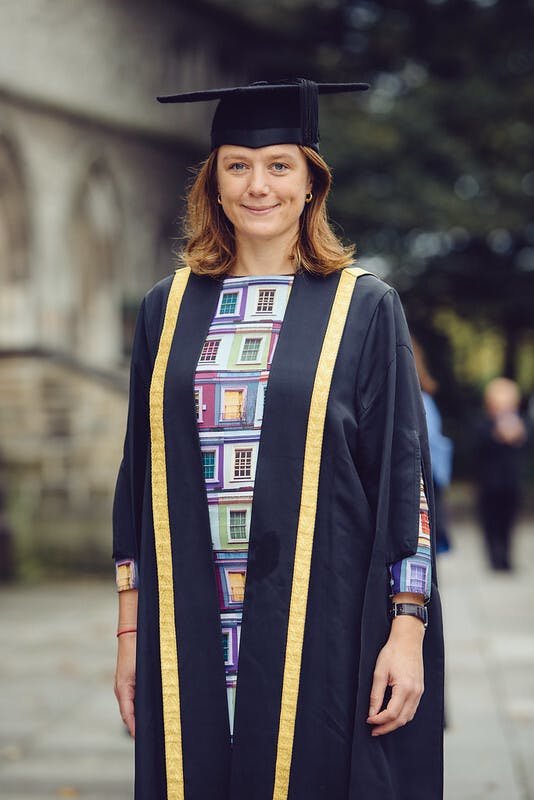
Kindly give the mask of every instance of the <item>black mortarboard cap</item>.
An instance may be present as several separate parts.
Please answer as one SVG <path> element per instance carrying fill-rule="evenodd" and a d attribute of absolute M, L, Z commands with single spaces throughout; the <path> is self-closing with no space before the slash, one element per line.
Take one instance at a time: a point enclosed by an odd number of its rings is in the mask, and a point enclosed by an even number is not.
<path fill-rule="evenodd" d="M 367 90 L 369 86 L 364 83 L 318 83 L 305 79 L 297 79 L 293 81 L 272 83 L 260 82 L 238 87 L 198 91 L 158 97 L 160 103 L 185 103 L 201 101 L 220 100 L 212 121 L 211 138 L 212 149 L 224 144 L 231 144 L 257 148 L 275 144 L 290 143 L 308 146 L 318 150 L 319 137 L 318 114 L 318 95 Z"/>

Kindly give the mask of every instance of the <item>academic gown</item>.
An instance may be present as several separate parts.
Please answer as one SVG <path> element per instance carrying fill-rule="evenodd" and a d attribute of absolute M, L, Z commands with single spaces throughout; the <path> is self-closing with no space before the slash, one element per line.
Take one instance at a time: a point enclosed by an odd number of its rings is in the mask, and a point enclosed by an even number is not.
<path fill-rule="evenodd" d="M 194 377 L 199 355 L 219 298 L 220 280 L 183 270 L 155 285 L 142 302 L 134 341 L 127 434 L 114 505 L 114 557 L 137 559 L 140 583 L 137 638 L 135 796 L 139 800 L 437 800 L 442 797 L 443 652 L 441 616 L 435 569 L 424 648 L 425 690 L 414 720 L 396 732 L 374 738 L 366 721 L 375 661 L 390 631 L 388 565 L 417 552 L 421 474 L 429 497 L 431 526 L 434 531 L 431 475 L 424 412 L 405 318 L 396 291 L 373 276 L 348 268 L 323 277 L 297 272 L 270 371 L 255 478 L 237 686 L 234 737 L 230 739 L 221 633 L 208 510 L 194 400 Z"/>

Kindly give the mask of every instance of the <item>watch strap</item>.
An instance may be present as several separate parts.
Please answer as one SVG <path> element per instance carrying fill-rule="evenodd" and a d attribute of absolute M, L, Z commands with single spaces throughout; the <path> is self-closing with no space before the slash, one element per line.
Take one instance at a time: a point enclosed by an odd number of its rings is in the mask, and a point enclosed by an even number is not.
<path fill-rule="evenodd" d="M 428 626 L 428 612 L 426 607 L 415 603 L 393 603 L 390 610 L 390 618 L 393 619 L 398 616 L 407 615 L 416 617 L 422 622 L 425 628 Z"/>

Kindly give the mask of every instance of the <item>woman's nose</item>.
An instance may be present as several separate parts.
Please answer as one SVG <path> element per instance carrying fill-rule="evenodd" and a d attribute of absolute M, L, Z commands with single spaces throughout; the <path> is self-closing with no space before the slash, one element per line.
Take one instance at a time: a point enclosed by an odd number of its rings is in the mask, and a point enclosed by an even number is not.
<path fill-rule="evenodd" d="M 252 194 L 266 194 L 269 190 L 267 179 L 267 175 L 264 169 L 260 167 L 251 170 L 248 191 Z"/>

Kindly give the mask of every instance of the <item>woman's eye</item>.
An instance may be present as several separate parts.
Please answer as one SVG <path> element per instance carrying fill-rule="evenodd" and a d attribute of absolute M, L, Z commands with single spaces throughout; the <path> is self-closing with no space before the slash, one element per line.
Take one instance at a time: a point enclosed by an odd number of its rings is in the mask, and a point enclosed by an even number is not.
<path fill-rule="evenodd" d="M 283 172 L 287 170 L 287 165 L 284 164 L 280 162 L 275 162 L 272 166 L 273 171 L 278 172 Z"/>
<path fill-rule="evenodd" d="M 242 171 L 244 170 L 246 166 L 243 162 L 237 162 L 230 165 L 230 170 L 238 172 L 238 171 Z"/>

